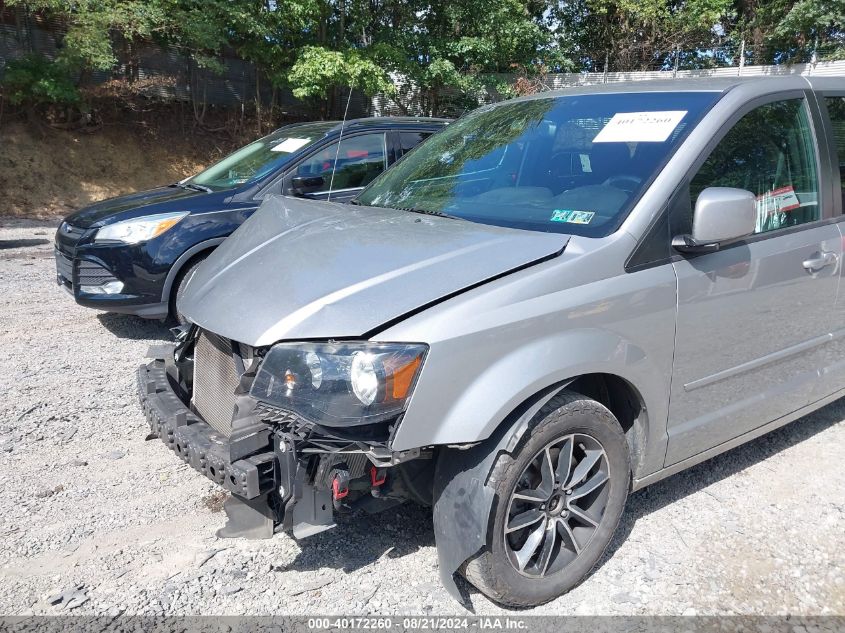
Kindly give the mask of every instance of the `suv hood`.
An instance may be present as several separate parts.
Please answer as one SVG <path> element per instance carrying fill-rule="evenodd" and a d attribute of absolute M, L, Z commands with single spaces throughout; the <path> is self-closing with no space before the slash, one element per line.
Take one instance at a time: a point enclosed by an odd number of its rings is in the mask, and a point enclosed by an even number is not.
<path fill-rule="evenodd" d="M 442 298 L 511 271 L 561 253 L 569 238 L 565 235 L 516 230 L 403 211 L 279 197 L 271 197 L 198 268 L 180 302 L 180 311 L 201 328 L 252 346 L 266 346 L 282 340 L 357 337 Z"/>
<path fill-rule="evenodd" d="M 86 207 L 67 216 L 64 220 L 74 226 L 87 229 L 95 225 L 114 222 L 157 213 L 186 210 L 186 203 L 196 207 L 195 199 L 201 197 L 209 204 L 212 200 L 221 201 L 232 195 L 233 191 L 207 193 L 171 185 L 108 199 Z"/>

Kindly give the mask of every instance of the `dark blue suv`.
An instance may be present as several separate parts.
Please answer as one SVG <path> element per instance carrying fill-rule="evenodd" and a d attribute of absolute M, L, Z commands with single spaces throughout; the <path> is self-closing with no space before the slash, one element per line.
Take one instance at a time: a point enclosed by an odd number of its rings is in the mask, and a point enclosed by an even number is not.
<path fill-rule="evenodd" d="M 244 147 L 199 174 L 175 184 L 100 202 L 67 216 L 56 233 L 55 250 L 58 283 L 66 288 L 82 306 L 158 319 L 172 315 L 182 321 L 175 307 L 185 281 L 198 264 L 251 214 L 268 194 L 280 194 L 347 203 L 367 184 L 408 151 L 449 122 L 445 119 L 391 117 L 359 119 L 345 122 L 342 131 L 340 122 L 317 122 L 289 125 Z"/>

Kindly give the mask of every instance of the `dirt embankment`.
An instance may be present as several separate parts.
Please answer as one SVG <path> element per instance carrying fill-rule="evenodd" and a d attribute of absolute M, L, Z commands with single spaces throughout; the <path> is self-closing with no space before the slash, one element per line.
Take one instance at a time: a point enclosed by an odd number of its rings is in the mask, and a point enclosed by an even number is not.
<path fill-rule="evenodd" d="M 130 125 L 105 126 L 93 132 L 60 130 L 45 126 L 34 126 L 20 122 L 6 122 L 0 128 L 0 215 L 43 218 L 63 215 L 72 210 L 105 198 L 170 183 L 196 172 L 223 153 L 223 148 L 216 149 L 205 139 L 200 144 L 187 137 L 167 137 Z"/>
<path fill-rule="evenodd" d="M 260 119 L 248 109 L 210 107 L 198 116 L 187 103 L 154 99 L 144 92 L 150 82 L 127 83 L 115 81 L 83 89 L 85 108 L 66 111 L 53 106 L 29 110 L 4 104 L 0 95 L 0 216 L 51 219 L 103 199 L 171 183 L 197 172 L 225 155 L 280 126 L 301 119 L 279 109 L 262 112 Z"/>

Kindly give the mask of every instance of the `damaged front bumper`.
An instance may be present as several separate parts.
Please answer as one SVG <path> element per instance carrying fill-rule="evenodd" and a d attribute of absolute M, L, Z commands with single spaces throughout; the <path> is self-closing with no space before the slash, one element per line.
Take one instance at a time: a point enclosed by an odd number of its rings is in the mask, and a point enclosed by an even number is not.
<path fill-rule="evenodd" d="M 229 439 L 220 434 L 187 407 L 176 393 L 169 379 L 165 359 L 155 359 L 150 363 L 139 367 L 137 373 L 137 384 L 140 403 L 153 434 L 157 436 L 181 459 L 193 468 L 230 492 L 248 500 L 268 494 L 277 487 L 275 463 L 277 456 L 268 443 L 268 450 L 235 460 L 231 459 Z M 284 459 L 296 459 L 290 452 Z"/>
<path fill-rule="evenodd" d="M 331 512 L 319 514 L 310 507 L 315 503 L 326 505 L 327 495 L 317 498 L 313 493 L 304 495 L 306 501 L 294 512 L 294 507 L 303 495 L 303 486 L 295 483 L 298 466 L 292 441 L 272 436 L 270 427 L 259 425 L 259 432 L 249 433 L 241 442 L 234 442 L 213 428 L 187 406 L 178 393 L 180 389 L 172 359 L 175 345 L 155 347 L 148 355 L 155 359 L 137 369 L 137 386 L 140 403 L 153 435 L 158 437 L 184 462 L 232 494 L 224 506 L 229 521 L 216 534 L 221 537 L 270 538 L 278 527 L 286 528 L 297 536 L 306 536 L 333 527 Z M 292 522 L 298 517 L 299 523 L 295 530 Z"/>
<path fill-rule="evenodd" d="M 367 512 L 377 512 L 408 498 L 433 507 L 435 534 L 443 584 L 456 599 L 464 601 L 453 577 L 462 563 L 476 553 L 485 542 L 487 518 L 492 506 L 491 490 L 482 483 L 498 452 L 507 448 L 503 430 L 490 440 L 497 449 L 491 451 L 489 441 L 467 450 L 452 450 L 434 466 L 431 451 L 391 452 L 387 446 L 313 434 L 313 430 L 305 436 L 288 426 L 291 417 L 283 413 L 281 422 L 259 409 L 248 396 L 241 395 L 233 419 L 241 422 L 229 437 L 217 431 L 191 408 L 174 360 L 174 344 L 150 349 L 153 360 L 136 371 L 139 400 L 153 435 L 161 439 L 181 460 L 232 494 L 224 506 L 229 521 L 217 534 L 222 537 L 269 538 L 276 531 L 290 532 L 296 538 L 304 538 L 334 527 L 334 510 L 349 509 L 347 496 L 353 488 L 360 495 L 356 502 Z M 534 408 L 519 420 L 524 425 Z M 356 445 L 356 451 L 345 452 L 352 445 Z M 247 413 L 240 416 L 241 404 Z"/>
<path fill-rule="evenodd" d="M 291 532 L 295 538 L 304 538 L 334 527 L 334 510 L 350 508 L 346 502 L 339 503 L 355 483 L 367 509 L 397 502 L 381 496 L 386 479 L 370 476 L 383 472 L 384 467 L 395 463 L 396 456 L 373 452 L 367 453 L 359 446 L 349 454 L 337 449 L 350 443 L 322 442 L 311 434 L 311 444 L 291 432 L 275 417 L 247 395 L 237 395 L 233 431 L 228 436 L 215 429 L 190 406 L 174 360 L 175 345 L 154 346 L 147 354 L 154 359 L 137 369 L 137 387 L 139 399 L 153 436 L 157 437 L 184 462 L 232 494 L 225 507 L 229 522 L 217 535 L 228 537 L 269 538 L 277 530 Z M 387 462 L 369 472 L 366 468 L 380 458 Z M 418 457 L 420 451 L 405 453 L 404 458 Z M 281 416 L 287 424 L 294 418 L 285 414 Z"/>

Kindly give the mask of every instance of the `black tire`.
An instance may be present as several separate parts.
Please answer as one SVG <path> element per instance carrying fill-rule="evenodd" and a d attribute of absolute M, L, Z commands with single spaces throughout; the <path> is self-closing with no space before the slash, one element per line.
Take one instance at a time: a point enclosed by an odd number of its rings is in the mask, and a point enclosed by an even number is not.
<path fill-rule="evenodd" d="M 180 271 L 175 280 L 171 291 L 170 304 L 170 313 L 175 320 L 181 325 L 185 325 L 187 322 L 184 316 L 178 311 L 177 306 L 179 300 L 183 295 L 188 282 L 197 268 L 204 260 L 207 256 L 207 253 L 192 260 Z"/>
<path fill-rule="evenodd" d="M 549 601 L 569 591 L 586 577 L 604 553 L 619 523 L 630 486 L 630 461 L 625 436 L 617 420 L 607 408 L 595 401 L 576 393 L 564 391 L 557 395 L 536 414 L 529 428 L 512 454 L 503 454 L 492 467 L 488 483 L 496 492 L 488 526 L 488 542 L 480 554 L 466 563 L 461 571 L 466 579 L 491 599 L 501 604 L 516 607 L 535 606 Z M 572 467 L 572 480 L 576 474 L 579 454 L 586 467 L 599 446 L 603 450 L 606 461 L 600 456 L 594 466 L 565 493 L 563 484 L 554 484 L 553 497 L 540 506 L 540 500 L 525 501 L 526 493 L 534 494 L 541 491 L 526 489 L 528 478 L 545 481 L 539 470 L 546 462 L 553 477 L 562 467 L 553 465 L 556 450 L 558 464 L 565 462 Z M 529 534 L 517 551 L 511 539 L 518 538 L 535 527 L 513 528 L 522 522 L 514 518 L 526 515 L 525 505 L 511 506 L 525 503 L 533 515 L 535 507 L 543 516 L 537 524 L 542 541 L 535 555 L 526 554 Z M 594 505 L 587 510 L 596 520 L 597 526 L 589 526 L 572 508 L 571 504 L 581 504 L 581 499 Z M 588 489 L 588 483 L 600 480 L 604 463 L 608 472 L 602 488 L 578 499 L 572 493 Z M 559 552 L 543 557 L 549 535 L 561 543 Z M 535 566 L 544 575 L 530 576 L 531 565 Z M 527 557 L 530 561 L 522 571 L 517 568 Z M 569 521 L 576 523 L 571 529 L 561 526 Z M 518 483 L 523 490 L 514 498 Z M 563 461 L 567 445 L 569 458 Z"/>

